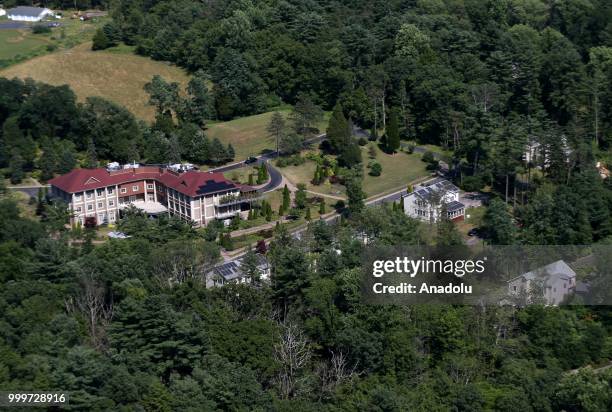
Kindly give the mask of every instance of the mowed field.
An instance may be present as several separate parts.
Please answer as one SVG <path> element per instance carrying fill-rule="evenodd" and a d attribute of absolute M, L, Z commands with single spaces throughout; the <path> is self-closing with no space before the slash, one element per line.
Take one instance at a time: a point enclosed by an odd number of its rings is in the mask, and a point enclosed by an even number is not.
<path fill-rule="evenodd" d="M 30 77 L 38 81 L 56 85 L 68 84 L 75 92 L 80 101 L 84 101 L 87 96 L 101 96 L 124 106 L 139 118 L 151 121 L 154 117 L 154 109 L 147 104 L 149 98 L 143 89 L 145 83 L 151 80 L 154 75 L 158 74 L 168 81 L 179 82 L 184 88 L 189 80 L 188 75 L 181 69 L 163 62 L 154 61 L 148 58 L 134 55 L 129 53 L 115 53 L 111 51 L 91 51 L 91 43 L 84 43 L 73 48 L 38 57 L 0 71 L 0 76 L 11 78 L 15 77 L 24 78 Z"/>
<path fill-rule="evenodd" d="M 205 132 L 209 138 L 217 138 L 225 144 L 232 143 L 236 153 L 235 160 L 243 160 L 250 156 L 255 156 L 260 154 L 265 150 L 275 150 L 275 143 L 266 130 L 272 116 L 275 111 L 280 112 L 287 120 L 288 125 L 289 123 L 287 116 L 289 115 L 291 108 L 287 106 L 272 111 L 260 114 L 236 119 L 229 121 L 211 124 Z M 323 121 L 317 127 L 322 133 L 326 129 L 329 116 L 329 113 L 325 113 Z"/>
<path fill-rule="evenodd" d="M 42 35 L 34 35 L 28 30 L 0 30 L 0 60 L 9 60 L 14 58 L 19 55 L 25 55 L 46 45 L 51 44 L 50 40 L 46 37 Z"/>
<path fill-rule="evenodd" d="M 421 177 L 429 175 L 420 154 L 410 154 L 403 152 L 399 152 L 393 155 L 387 154 L 375 145 L 376 155 L 375 161 L 382 165 L 382 174 L 376 177 L 369 175 L 368 163 L 372 160 L 368 155 L 368 146 L 363 146 L 362 151 L 363 167 L 363 189 L 367 197 L 402 189 L 409 183 Z M 338 184 L 331 184 L 327 182 L 321 185 L 312 185 L 309 181 L 313 178 L 316 165 L 313 161 L 307 160 L 304 164 L 297 166 L 290 166 L 279 169 L 284 176 L 295 185 L 302 183 L 306 184 L 308 190 L 328 195 L 345 197 L 345 187 Z"/>

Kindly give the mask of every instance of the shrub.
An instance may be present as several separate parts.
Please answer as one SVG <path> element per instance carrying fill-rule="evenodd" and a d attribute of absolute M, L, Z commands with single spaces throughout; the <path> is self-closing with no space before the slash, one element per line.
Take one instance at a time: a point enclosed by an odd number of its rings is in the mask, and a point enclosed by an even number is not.
<path fill-rule="evenodd" d="M 414 152 L 416 145 L 413 143 L 409 143 L 407 146 L 407 152 L 410 154 L 414 153 Z"/>
<path fill-rule="evenodd" d="M 48 26 L 44 24 L 38 24 L 33 26 L 32 31 L 35 34 L 46 34 L 51 33 L 51 28 Z"/>
<path fill-rule="evenodd" d="M 380 176 L 382 172 L 382 165 L 376 162 L 371 165 L 369 174 L 372 176 Z"/>
<path fill-rule="evenodd" d="M 363 137 L 362 137 L 358 139 L 358 142 L 359 146 L 365 146 L 368 142 L 368 140 Z"/>

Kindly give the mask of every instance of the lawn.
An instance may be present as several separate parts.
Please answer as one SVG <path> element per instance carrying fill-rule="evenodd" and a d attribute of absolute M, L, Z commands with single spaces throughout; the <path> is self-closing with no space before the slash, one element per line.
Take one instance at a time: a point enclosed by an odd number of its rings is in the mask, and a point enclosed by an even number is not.
<path fill-rule="evenodd" d="M 297 166 L 290 166 L 279 168 L 280 172 L 292 183 L 297 186 L 297 184 L 302 183 L 306 184 L 307 190 L 327 195 L 345 198 L 346 196 L 346 191 L 344 186 L 339 184 L 330 184 L 327 180 L 322 184 L 318 185 L 314 185 L 310 182 L 313 178 L 316 167 L 316 163 L 308 159 L 304 164 Z"/>
<path fill-rule="evenodd" d="M 364 176 L 363 189 L 368 197 L 405 187 L 408 183 L 420 177 L 429 175 L 420 154 L 409 154 L 402 152 L 391 155 L 383 152 L 375 145 L 376 155 L 375 161 L 382 165 L 382 175 L 375 177 L 370 175 L 367 166 L 370 161 L 367 145 L 361 148 L 362 152 Z M 345 197 L 345 187 L 338 184 L 329 184 L 329 182 L 316 186 L 309 183 L 313 177 L 316 166 L 315 162 L 308 160 L 303 164 L 299 166 L 289 166 L 279 169 L 284 176 L 294 184 L 305 183 L 308 190 L 328 195 Z"/>
<path fill-rule="evenodd" d="M 225 144 L 232 143 L 236 153 L 235 160 L 243 160 L 250 156 L 255 156 L 260 154 L 266 150 L 275 150 L 275 143 L 266 130 L 274 111 L 278 111 L 287 117 L 290 112 L 290 107 L 284 106 L 276 110 L 251 116 L 234 119 L 230 121 L 215 123 L 210 124 L 206 132 L 209 138 L 218 138 Z M 324 119 L 317 127 L 323 132 L 327 126 L 328 113 L 326 113 Z"/>
<path fill-rule="evenodd" d="M 46 45 L 51 44 L 51 41 L 45 36 L 32 34 L 29 30 L 18 29 L 20 30 L 0 30 L 0 64 L 2 60 L 10 60 L 20 56 L 25 56 L 34 51 L 45 48 Z"/>
<path fill-rule="evenodd" d="M 56 49 L 67 49 L 84 42 L 90 41 L 97 27 L 103 24 L 106 19 L 103 18 L 85 22 L 66 18 L 56 22 L 61 23 L 61 27 L 53 28 L 51 33 L 43 34 L 33 34 L 29 27 L 18 29 L 0 29 L 0 67 L 5 67 L 38 56 L 48 53 Z"/>
<path fill-rule="evenodd" d="M 30 77 L 39 81 L 55 85 L 68 84 L 75 92 L 81 102 L 88 96 L 101 96 L 124 106 L 139 118 L 146 120 L 154 119 L 154 108 L 148 105 L 148 96 L 143 89 L 145 83 L 149 81 L 156 74 L 160 75 L 168 81 L 178 82 L 184 87 L 188 81 L 188 75 L 181 69 L 166 63 L 124 52 L 108 51 L 91 51 L 91 43 L 85 43 L 70 49 L 63 49 L 57 52 L 32 59 L 0 71 L 0 76 L 25 78 Z"/>
<path fill-rule="evenodd" d="M 254 174 L 253 181 L 255 185 L 257 181 L 257 174 L 258 172 L 256 168 L 248 167 L 243 167 L 238 169 L 232 170 L 224 173 L 225 178 L 229 179 L 237 183 L 244 184 L 249 184 L 249 175 Z"/>
<path fill-rule="evenodd" d="M 368 153 L 368 145 L 361 148 L 364 167 L 364 174 L 363 189 L 368 197 L 378 194 L 388 192 L 394 189 L 400 189 L 406 186 L 410 182 L 420 177 L 427 176 L 430 174 L 425 168 L 426 164 L 422 162 L 420 154 L 408 154 L 403 152 L 399 152 L 392 155 L 384 153 L 375 145 L 376 155 L 375 161 L 381 164 L 382 168 L 382 175 L 375 177 L 369 175 L 367 166 L 370 160 Z"/>

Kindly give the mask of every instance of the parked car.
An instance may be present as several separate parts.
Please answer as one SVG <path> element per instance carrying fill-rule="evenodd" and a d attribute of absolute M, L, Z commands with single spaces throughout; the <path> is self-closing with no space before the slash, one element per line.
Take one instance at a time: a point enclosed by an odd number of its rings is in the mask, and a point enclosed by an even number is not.
<path fill-rule="evenodd" d="M 475 236 L 479 236 L 479 229 L 477 228 L 473 228 L 468 232 L 468 236 L 472 237 Z"/>
<path fill-rule="evenodd" d="M 253 156 L 249 156 L 245 161 L 245 164 L 249 164 L 257 162 L 258 160 L 257 158 Z"/>

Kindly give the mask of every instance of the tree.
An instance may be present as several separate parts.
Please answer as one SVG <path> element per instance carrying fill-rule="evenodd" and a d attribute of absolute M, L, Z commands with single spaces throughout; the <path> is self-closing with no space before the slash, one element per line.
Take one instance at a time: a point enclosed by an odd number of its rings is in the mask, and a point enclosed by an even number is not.
<path fill-rule="evenodd" d="M 437 222 L 436 243 L 437 246 L 442 246 L 449 247 L 456 246 L 464 244 L 463 243 L 461 235 L 458 230 L 453 221 L 448 218 L 447 208 L 444 203 L 441 208 L 440 214 L 439 218 Z"/>
<path fill-rule="evenodd" d="M 312 220 L 311 213 L 311 209 L 309 205 L 306 209 L 306 213 L 305 218 L 306 221 L 310 221 Z"/>
<path fill-rule="evenodd" d="M 146 83 L 144 87 L 145 92 L 149 95 L 149 104 L 155 106 L 157 113 L 160 114 L 170 110 L 176 112 L 180 106 L 179 87 L 178 83 L 174 82 L 168 83 L 160 75 L 154 75 L 151 81 Z"/>
<path fill-rule="evenodd" d="M 396 110 L 391 110 L 388 126 L 386 132 L 387 137 L 386 142 L 387 147 L 385 148 L 391 153 L 395 153 L 400 147 L 400 136 L 399 129 L 398 118 Z"/>
<path fill-rule="evenodd" d="M 515 226 L 504 202 L 498 199 L 493 199 L 487 209 L 484 216 L 483 222 L 483 226 L 488 238 L 492 244 L 501 245 L 509 245 L 514 244 L 515 232 Z"/>
<path fill-rule="evenodd" d="M 258 173 L 257 184 L 262 184 L 268 181 L 269 177 L 266 163 L 264 162 L 263 161 L 258 169 Z"/>
<path fill-rule="evenodd" d="M 417 60 L 430 52 L 430 38 L 424 33 L 414 24 L 402 24 L 395 39 L 395 54 L 399 57 L 413 60 Z"/>
<path fill-rule="evenodd" d="M 321 108 L 315 104 L 309 96 L 303 93 L 298 96 L 298 99 L 290 115 L 290 118 L 293 124 L 294 130 L 301 135 L 309 135 L 314 130 L 316 125 L 323 119 L 323 112 Z"/>
<path fill-rule="evenodd" d="M 97 50 L 103 50 L 109 48 L 111 45 L 111 43 L 107 36 L 107 35 L 103 29 L 104 28 L 98 28 L 95 33 L 93 37 L 92 50 L 96 51 Z"/>
<path fill-rule="evenodd" d="M 345 184 L 347 193 L 349 210 L 352 213 L 357 213 L 361 211 L 365 206 L 363 201 L 365 198 L 365 194 L 362 189 L 362 181 L 361 177 L 351 176 Z"/>
<path fill-rule="evenodd" d="M 321 199 L 319 203 L 319 215 L 322 216 L 326 213 L 325 200 L 323 199 Z"/>
<path fill-rule="evenodd" d="M 340 154 L 344 146 L 348 144 L 351 136 L 347 120 L 344 115 L 341 104 L 338 102 L 334 107 L 333 111 L 328 124 L 327 133 L 327 138 L 330 144 L 330 147 L 333 153 Z"/>
<path fill-rule="evenodd" d="M 249 246 L 244 256 L 241 261 L 240 268 L 241 274 L 248 279 L 252 283 L 258 283 L 260 279 L 261 274 L 258 266 L 259 264 L 259 259 L 256 253 Z"/>
<path fill-rule="evenodd" d="M 267 127 L 268 132 L 275 142 L 277 155 L 278 156 L 280 152 L 280 143 L 284 137 L 286 132 L 286 126 L 284 118 L 280 112 L 274 112 Z"/>
<path fill-rule="evenodd" d="M 295 206 L 299 209 L 305 209 L 307 205 L 307 198 L 306 185 L 304 184 L 298 184 L 297 186 L 297 190 L 295 194 Z"/>
<path fill-rule="evenodd" d="M 25 176 L 25 173 L 23 169 L 24 165 L 23 157 L 16 152 L 14 152 L 10 159 L 9 164 L 10 176 L 10 180 L 11 184 L 18 184 L 22 181 Z"/>
<path fill-rule="evenodd" d="M 285 184 L 283 189 L 282 196 L 282 208 L 286 211 L 290 209 L 291 203 L 290 192 L 286 184 Z"/>
<path fill-rule="evenodd" d="M 182 120 L 196 124 L 200 127 L 204 127 L 207 119 L 213 118 L 214 112 L 214 105 L 213 98 L 209 92 L 208 84 L 208 76 L 202 70 L 198 70 L 191 78 L 187 86 L 188 97 L 182 101 L 181 108 L 179 112 L 179 116 Z"/>
<path fill-rule="evenodd" d="M 281 324 L 282 329 L 282 333 L 280 341 L 275 347 L 274 355 L 275 359 L 281 367 L 277 377 L 282 399 L 286 399 L 294 397 L 300 386 L 306 382 L 306 378 L 302 371 L 305 368 L 311 357 L 311 352 L 307 341 L 304 335 L 298 327 L 290 323 Z"/>
<path fill-rule="evenodd" d="M 370 166 L 370 170 L 369 174 L 372 176 L 380 176 L 382 172 L 382 167 L 380 164 L 380 163 L 375 162 Z"/>

